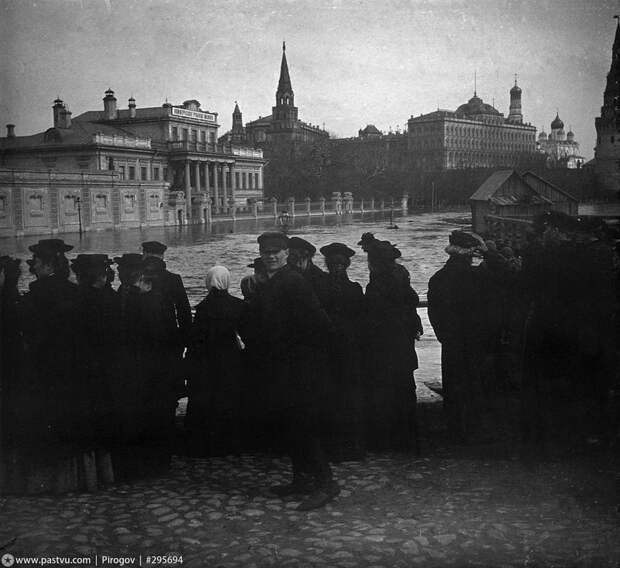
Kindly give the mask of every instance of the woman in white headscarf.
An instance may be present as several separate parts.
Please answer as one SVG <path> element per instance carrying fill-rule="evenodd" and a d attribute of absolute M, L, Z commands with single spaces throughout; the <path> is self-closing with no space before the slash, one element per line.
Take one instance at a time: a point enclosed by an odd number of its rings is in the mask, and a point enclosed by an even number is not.
<path fill-rule="evenodd" d="M 188 436 L 188 453 L 195 456 L 225 455 L 240 452 L 241 420 L 240 408 L 242 375 L 243 371 L 241 353 L 244 344 L 237 333 L 245 302 L 228 294 L 231 273 L 223 266 L 215 266 L 207 271 L 206 278 L 207 295 L 196 307 L 187 359 L 190 366 L 190 375 L 188 387 L 188 407 L 185 423 Z"/>

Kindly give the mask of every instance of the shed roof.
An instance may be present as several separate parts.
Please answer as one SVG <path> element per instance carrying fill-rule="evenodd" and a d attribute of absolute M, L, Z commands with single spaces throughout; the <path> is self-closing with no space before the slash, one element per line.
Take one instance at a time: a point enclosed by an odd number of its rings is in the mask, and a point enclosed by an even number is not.
<path fill-rule="evenodd" d="M 545 179 L 530 171 L 528 171 L 522 174 L 523 179 L 527 182 L 530 177 L 535 178 L 546 185 L 552 188 L 556 191 L 564 195 L 570 199 L 576 202 L 578 201 L 573 195 Z"/>
<path fill-rule="evenodd" d="M 495 172 L 489 176 L 470 198 L 470 200 L 477 201 L 488 201 L 501 186 L 513 175 L 519 175 L 513 170 L 501 170 Z"/>

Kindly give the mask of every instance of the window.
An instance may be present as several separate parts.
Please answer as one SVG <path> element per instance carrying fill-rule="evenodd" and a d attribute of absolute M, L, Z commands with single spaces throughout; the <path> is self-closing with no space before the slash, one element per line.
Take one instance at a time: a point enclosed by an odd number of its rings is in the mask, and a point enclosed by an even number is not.
<path fill-rule="evenodd" d="M 7 195 L 2 194 L 4 195 L 0 195 L 0 217 L 2 217 L 6 216 L 8 209 L 8 202 Z"/>
<path fill-rule="evenodd" d="M 260 189 L 259 186 L 259 174 L 257 173 L 254 174 L 255 180 L 255 189 Z"/>
<path fill-rule="evenodd" d="M 140 180 L 147 180 L 147 168 L 143 166 L 140 168 L 141 174 Z"/>
<path fill-rule="evenodd" d="M 149 195 L 149 207 L 151 211 L 155 211 L 159 210 L 160 206 L 160 198 L 159 194 L 155 193 L 153 193 Z"/>
<path fill-rule="evenodd" d="M 212 131 L 210 131 L 209 134 L 209 142 L 212 144 L 216 143 L 215 142 L 215 133 Z"/>
<path fill-rule="evenodd" d="M 176 141 L 176 140 L 180 139 L 178 137 L 178 128 L 176 127 L 172 127 L 172 139 Z"/>
<path fill-rule="evenodd" d="M 135 166 L 129 166 L 129 179 L 131 180 L 135 180 L 136 173 L 136 169 Z"/>
<path fill-rule="evenodd" d="M 249 173 L 248 174 L 248 179 L 249 189 L 252 189 L 253 185 L 253 177 L 251 172 Z"/>
<path fill-rule="evenodd" d="M 76 212 L 77 196 L 73 195 L 65 195 L 65 212 L 69 214 L 73 214 Z"/>
<path fill-rule="evenodd" d="M 168 178 L 168 169 L 169 168 L 165 167 L 163 169 L 163 178 L 165 182 Z"/>
<path fill-rule="evenodd" d="M 206 143 L 206 133 L 205 131 L 201 131 L 200 134 L 200 139 L 202 143 Z"/>
<path fill-rule="evenodd" d="M 103 212 L 107 211 L 107 199 L 108 199 L 106 194 L 97 194 L 95 197 L 95 205 L 98 212 L 100 211 Z"/>
<path fill-rule="evenodd" d="M 114 170 L 114 159 L 113 157 L 109 157 L 108 160 L 108 170 Z"/>
<path fill-rule="evenodd" d="M 136 198 L 134 194 L 125 194 L 124 197 L 124 203 L 125 211 L 128 212 L 133 212 L 135 208 L 135 202 Z"/>
<path fill-rule="evenodd" d="M 235 172 L 235 187 L 238 188 L 240 187 L 240 176 L 239 172 Z"/>
<path fill-rule="evenodd" d="M 125 166 L 119 166 L 120 179 L 125 179 Z"/>
<path fill-rule="evenodd" d="M 155 180 L 159 180 L 160 178 L 160 168 L 158 167 L 154 167 L 153 170 L 153 179 Z"/>
<path fill-rule="evenodd" d="M 182 131 L 183 140 L 188 140 L 189 132 L 187 128 L 184 128 Z"/>
<path fill-rule="evenodd" d="M 39 194 L 30 195 L 29 200 L 30 210 L 32 214 L 42 214 L 43 210 L 43 196 Z"/>
<path fill-rule="evenodd" d="M 198 138 L 198 134 L 197 130 L 192 129 L 191 132 L 191 138 L 192 142 L 196 143 Z"/>

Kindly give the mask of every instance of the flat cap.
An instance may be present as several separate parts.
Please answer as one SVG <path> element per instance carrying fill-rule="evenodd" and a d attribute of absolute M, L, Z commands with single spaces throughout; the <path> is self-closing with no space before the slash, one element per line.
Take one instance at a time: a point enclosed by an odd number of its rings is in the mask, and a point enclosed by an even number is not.
<path fill-rule="evenodd" d="M 320 252 L 326 257 L 337 255 L 341 255 L 347 258 L 351 258 L 356 252 L 350 248 L 342 243 L 335 242 L 324 246 L 320 248 Z"/>
<path fill-rule="evenodd" d="M 369 245 L 372 241 L 376 240 L 373 233 L 371 232 L 364 232 L 361 237 L 360 242 L 359 240 L 357 244 L 362 246 L 363 248 Z"/>
<path fill-rule="evenodd" d="M 316 252 L 316 248 L 311 243 L 306 240 L 299 237 L 291 237 L 289 240 L 289 248 L 292 249 L 301 250 L 305 251 L 311 255 L 312 255 Z"/>
<path fill-rule="evenodd" d="M 148 241 L 142 243 L 142 248 L 144 253 L 149 254 L 164 254 L 168 247 L 164 244 L 157 241 Z"/>
<path fill-rule="evenodd" d="M 46 254 L 63 254 L 73 249 L 73 246 L 65 244 L 62 239 L 42 239 L 36 244 L 29 246 L 29 250 L 35 255 Z"/>
<path fill-rule="evenodd" d="M 277 231 L 269 231 L 265 232 L 258 236 L 257 241 L 261 249 L 272 248 L 278 248 L 279 250 L 288 249 L 289 247 L 289 239 L 284 233 Z"/>

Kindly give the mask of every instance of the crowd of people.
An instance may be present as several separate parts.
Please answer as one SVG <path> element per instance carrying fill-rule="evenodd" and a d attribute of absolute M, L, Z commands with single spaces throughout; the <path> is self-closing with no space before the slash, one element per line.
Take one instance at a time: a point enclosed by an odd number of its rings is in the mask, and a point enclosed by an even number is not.
<path fill-rule="evenodd" d="M 497 400 L 509 401 L 509 406 L 498 406 L 491 425 L 495 431 L 513 415 L 517 422 L 508 425 L 522 452 L 550 451 L 551 446 L 574 447 L 586 443 L 612 442 L 618 438 L 617 392 L 620 385 L 618 373 L 618 347 L 620 343 L 618 248 L 612 233 L 603 222 L 551 212 L 536 217 L 524 248 L 516 253 L 502 241 L 484 240 L 476 235 L 460 232 L 453 233 L 446 251 L 449 257 L 444 267 L 430 279 L 428 287 L 428 316 L 442 347 L 442 382 L 445 416 L 449 432 L 455 441 L 466 441 L 483 436 L 484 418 Z M 477 266 L 472 262 L 475 257 L 483 259 Z"/>
<path fill-rule="evenodd" d="M 322 506 L 338 494 L 329 461 L 361 458 L 366 451 L 416 451 L 415 341 L 423 333 L 416 309 L 419 299 L 405 267 L 395 261 L 402 255 L 397 247 L 366 232 L 359 244 L 367 255 L 370 275 L 366 292 L 346 274 L 355 250 L 340 242 L 321 247 L 327 272 L 313 264 L 316 248 L 306 240 L 280 232 L 266 232 L 258 237 L 259 256 L 249 265 L 255 272 L 240 282 L 243 299 L 230 295 L 230 272 L 220 265 L 206 271 L 206 297 L 196 306 L 193 318 L 181 277 L 168 271 L 163 257 L 167 246 L 156 241 L 144 242 L 142 254 L 128 253 L 113 259 L 101 254 L 80 254 L 70 262 L 66 255 L 72 248 L 60 239 L 45 239 L 30 247 L 29 271 L 36 277 L 23 296 L 18 291 L 20 260 L 0 257 L 2 399 L 2 490 L 9 493 L 59 492 L 96 489 L 99 485 L 164 473 L 169 466 L 172 452 L 200 458 L 252 450 L 282 451 L 290 455 L 293 473 L 291 483 L 270 488 L 277 495 L 303 494 L 300 511 Z M 181 435 L 175 425 L 177 401 L 187 395 L 187 410 Z M 115 288 L 115 263 L 120 284 Z"/>
<path fill-rule="evenodd" d="M 415 344 L 423 332 L 417 309 L 420 301 L 395 245 L 365 232 L 357 245 L 367 256 L 370 278 L 365 290 L 346 274 L 356 250 L 338 242 L 321 247 L 327 272 L 313 263 L 317 250 L 308 240 L 278 232 L 265 232 L 257 238 L 259 256 L 248 265 L 254 272 L 239 283 L 244 299 L 229 294 L 231 275 L 224 266 L 213 266 L 206 273 L 206 295 L 192 313 L 181 277 L 166 270 L 164 243 L 144 242 L 142 254 L 128 253 L 113 259 L 101 254 L 80 254 L 70 261 L 65 254 L 73 248 L 59 239 L 45 239 L 30 247 L 29 269 L 35 278 L 24 295 L 18 292 L 20 260 L 0 256 L 0 320 L 2 380 L 2 491 L 12 493 L 60 492 L 95 489 L 101 484 L 165 473 L 174 452 L 200 458 L 248 451 L 283 451 L 291 457 L 292 482 L 271 489 L 277 496 L 303 495 L 300 511 L 320 507 L 338 495 L 329 461 L 362 458 L 366 451 L 419 451 L 414 372 L 418 365 Z M 520 439 L 526 444 L 541 445 L 557 432 L 604 437 L 617 428 L 609 411 L 610 393 L 617 383 L 618 307 L 617 253 L 602 227 L 552 212 L 536 218 L 528 245 L 519 254 L 503 243 L 458 230 L 450 234 L 446 264 L 428 282 L 428 316 L 442 348 L 442 383 L 446 424 L 453 440 L 464 443 L 480 435 L 480 421 L 495 396 L 514 392 L 520 412 Z M 189 397 L 181 435 L 174 419 L 179 398 Z M 120 284 L 114 288 L 115 264 Z"/>

